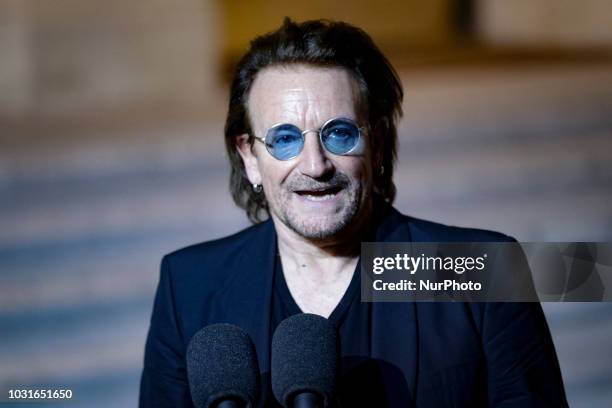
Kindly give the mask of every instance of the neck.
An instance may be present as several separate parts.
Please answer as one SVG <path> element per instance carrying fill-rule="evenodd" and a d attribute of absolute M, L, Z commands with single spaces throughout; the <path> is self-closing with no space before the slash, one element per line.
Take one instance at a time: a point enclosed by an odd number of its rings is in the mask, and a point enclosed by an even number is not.
<path fill-rule="evenodd" d="M 277 218 L 273 217 L 278 239 L 278 246 L 282 264 L 283 274 L 290 292 L 296 303 L 303 312 L 318 314 L 325 317 L 329 317 L 340 301 L 343 295 L 347 290 L 353 277 L 360 253 L 360 243 L 366 232 L 366 227 L 370 225 L 372 211 L 370 205 L 355 217 L 355 222 L 342 233 L 324 240 L 315 240 L 304 237 L 289 228 Z"/>

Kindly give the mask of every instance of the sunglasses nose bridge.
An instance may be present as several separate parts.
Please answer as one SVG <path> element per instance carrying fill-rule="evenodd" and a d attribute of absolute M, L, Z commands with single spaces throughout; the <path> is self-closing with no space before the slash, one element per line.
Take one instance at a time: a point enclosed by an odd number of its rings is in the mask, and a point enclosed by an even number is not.
<path fill-rule="evenodd" d="M 320 133 L 320 128 L 315 128 L 311 129 L 308 129 L 301 132 L 302 136 L 302 150 L 305 150 L 304 149 L 308 143 L 306 136 L 309 133 L 314 133 L 318 136 L 317 137 L 316 143 L 318 148 L 321 153 L 325 150 L 326 150 L 321 140 L 320 136 L 321 132 Z"/>
<path fill-rule="evenodd" d="M 307 143 L 306 136 L 309 133 L 315 133 L 317 136 L 317 143 L 319 144 L 319 148 L 322 148 L 323 150 L 327 150 L 325 147 L 321 138 L 321 128 L 314 128 L 310 129 L 307 129 L 301 132 L 302 136 L 302 150 Z"/>
<path fill-rule="evenodd" d="M 320 134 L 320 128 L 314 128 L 312 129 L 308 129 L 301 132 L 302 136 L 304 137 L 309 133 L 315 133 Z"/>

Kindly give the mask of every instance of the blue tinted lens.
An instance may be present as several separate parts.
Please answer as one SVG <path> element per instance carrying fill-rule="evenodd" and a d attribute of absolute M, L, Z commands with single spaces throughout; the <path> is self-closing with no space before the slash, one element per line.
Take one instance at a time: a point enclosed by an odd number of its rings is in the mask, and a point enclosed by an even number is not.
<path fill-rule="evenodd" d="M 348 153 L 357 145 L 360 135 L 359 127 L 353 121 L 346 119 L 335 119 L 326 124 L 321 130 L 321 140 L 327 150 L 334 154 L 341 155 Z"/>
<path fill-rule="evenodd" d="M 302 150 L 304 143 L 304 139 L 299 128 L 290 124 L 283 124 L 274 127 L 269 130 L 266 136 L 265 142 L 268 150 L 272 156 L 279 160 L 288 160 L 297 156 Z"/>

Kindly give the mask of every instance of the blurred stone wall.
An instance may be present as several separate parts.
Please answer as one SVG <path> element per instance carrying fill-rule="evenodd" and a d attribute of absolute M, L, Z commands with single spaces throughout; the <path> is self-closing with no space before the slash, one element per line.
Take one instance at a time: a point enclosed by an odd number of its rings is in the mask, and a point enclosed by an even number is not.
<path fill-rule="evenodd" d="M 160 111 L 168 114 L 182 110 L 202 110 L 215 105 L 215 101 L 204 97 L 218 89 L 218 73 L 219 34 L 217 5 L 214 1 L 183 0 L 178 3 L 166 0 L 131 1 L 63 0 L 46 1 L 30 0 L 1 0 L 0 5 L 0 81 L 0 119 L 22 118 L 28 120 L 45 119 L 78 120 L 80 116 L 92 116 L 100 120 L 111 120 L 134 113 L 142 116 L 143 112 Z M 3 132 L 3 139 L 11 136 Z"/>
<path fill-rule="evenodd" d="M 514 0 L 510 1 L 502 0 L 477 0 L 478 20 L 478 32 L 486 42 L 497 45 L 544 46 L 567 48 L 587 47 L 592 48 L 610 48 L 612 44 L 612 4 L 607 0 Z"/>

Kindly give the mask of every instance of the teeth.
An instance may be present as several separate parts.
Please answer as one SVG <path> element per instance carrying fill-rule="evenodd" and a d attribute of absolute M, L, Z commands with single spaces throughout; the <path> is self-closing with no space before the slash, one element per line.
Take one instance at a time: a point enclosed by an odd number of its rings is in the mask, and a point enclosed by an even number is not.
<path fill-rule="evenodd" d="M 304 197 L 312 201 L 323 201 L 328 200 L 334 197 L 334 194 L 316 195 L 305 194 Z"/>

